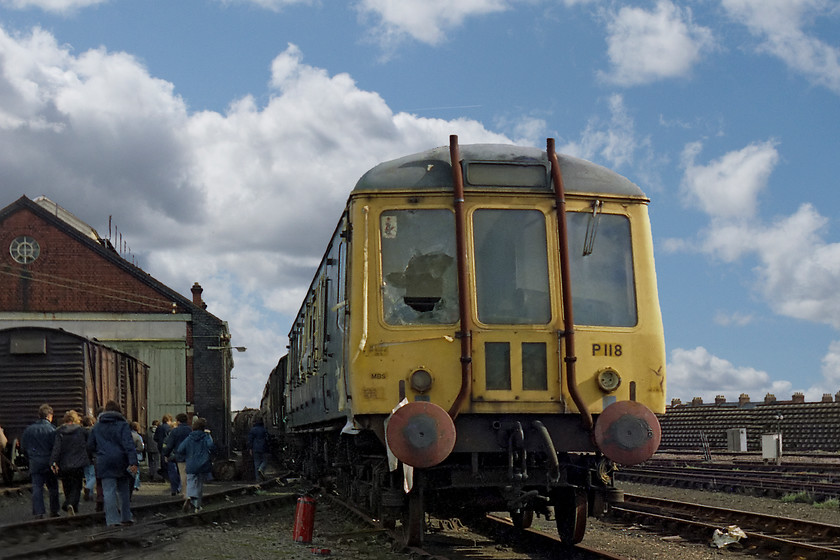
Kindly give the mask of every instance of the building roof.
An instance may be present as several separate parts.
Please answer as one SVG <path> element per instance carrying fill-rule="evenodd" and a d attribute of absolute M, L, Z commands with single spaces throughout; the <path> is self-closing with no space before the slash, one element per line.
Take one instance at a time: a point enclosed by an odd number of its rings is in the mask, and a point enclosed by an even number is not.
<path fill-rule="evenodd" d="M 109 241 L 100 237 L 95 229 L 56 203 L 43 196 L 37 198 L 33 201 L 24 195 L 0 211 L 0 224 L 10 216 L 22 210 L 28 210 L 111 263 L 160 294 L 173 304 L 172 312 L 201 313 L 213 318 L 221 324 L 225 323 L 187 297 L 170 288 L 121 256 Z"/>

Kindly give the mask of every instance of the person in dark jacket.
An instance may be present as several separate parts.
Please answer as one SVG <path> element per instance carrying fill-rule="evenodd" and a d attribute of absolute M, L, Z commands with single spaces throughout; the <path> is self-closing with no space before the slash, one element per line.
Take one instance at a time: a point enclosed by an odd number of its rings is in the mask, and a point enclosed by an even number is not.
<path fill-rule="evenodd" d="M 176 452 L 185 458 L 185 468 L 187 477 L 186 484 L 186 492 L 187 498 L 184 503 L 183 510 L 187 511 L 191 508 L 197 511 L 201 511 L 201 505 L 204 483 L 212 472 L 212 465 L 211 456 L 215 449 L 215 445 L 209 432 L 206 428 L 206 419 L 197 417 L 193 421 L 192 430 L 187 437 L 179 446 Z"/>
<path fill-rule="evenodd" d="M 121 524 L 126 525 L 133 523 L 130 507 L 130 488 L 138 468 L 136 449 L 130 433 L 129 424 L 122 415 L 120 405 L 110 400 L 91 431 L 87 446 L 88 452 L 95 455 L 95 462 L 97 478 L 101 479 L 104 496 L 104 505 L 106 524 L 110 526 Z"/>
<path fill-rule="evenodd" d="M 255 471 L 255 480 L 265 480 L 264 470 L 266 466 L 267 448 L 267 432 L 262 417 L 257 416 L 254 425 L 249 432 L 247 446 L 250 450 L 253 460 Z"/>
<path fill-rule="evenodd" d="M 70 410 L 65 413 L 62 426 L 57 429 L 51 456 L 51 470 L 61 479 L 65 497 L 61 508 L 72 516 L 78 511 L 84 476 L 84 468 L 90 464 L 87 447 L 88 432 L 81 425 L 81 418 L 75 410 Z"/>
<path fill-rule="evenodd" d="M 175 475 L 173 484 L 173 476 L 170 472 L 170 467 L 175 469 L 175 473 L 177 476 L 177 468 L 174 464 L 170 465 L 164 454 L 164 446 L 166 438 L 173 428 L 173 417 L 169 414 L 164 414 L 161 420 L 161 423 L 156 430 L 154 439 L 157 444 L 160 457 L 160 464 L 159 474 L 163 477 L 164 481 L 170 481 L 171 489 L 171 495 L 174 496 L 180 491 L 179 484 L 179 478 Z"/>
<path fill-rule="evenodd" d="M 189 423 L 189 419 L 186 413 L 180 413 L 176 415 L 177 425 L 167 436 L 164 445 L 163 454 L 167 459 L 170 464 L 174 464 L 175 468 L 170 467 L 170 482 L 173 486 L 179 484 L 179 492 L 186 501 L 186 470 L 185 457 L 177 451 L 179 446 L 189 435 L 192 430 Z M 177 479 L 173 479 L 173 472 Z"/>
<path fill-rule="evenodd" d="M 84 478 L 85 478 L 83 491 L 84 501 L 89 501 L 95 493 L 96 485 L 95 467 L 92 461 L 84 467 Z M 95 423 L 95 417 L 87 415 L 81 419 L 81 424 L 86 433 L 86 441 Z"/>
<path fill-rule="evenodd" d="M 155 419 L 147 430 L 145 439 L 146 445 L 146 455 L 150 481 L 154 483 L 159 475 L 160 465 L 160 454 L 158 445 L 156 441 L 156 435 L 157 429 L 160 424 L 159 420 Z"/>
<path fill-rule="evenodd" d="M 169 480 L 167 468 L 166 459 L 163 455 L 163 442 L 166 441 L 166 438 L 172 430 L 172 415 L 168 414 L 164 414 L 160 420 L 160 424 L 155 432 L 155 443 L 157 443 L 158 449 L 158 454 L 160 458 L 160 464 L 158 468 L 158 474 L 165 480 Z"/>
<path fill-rule="evenodd" d="M 45 484 L 48 490 L 51 517 L 59 517 L 59 500 L 58 481 L 50 467 L 50 462 L 55 436 L 55 429 L 51 422 L 53 418 L 53 408 L 48 404 L 44 404 L 39 407 L 39 420 L 25 429 L 21 437 L 21 443 L 25 454 L 28 458 L 32 485 L 32 510 L 34 515 L 39 518 L 43 517 L 45 513 L 43 494 L 43 488 Z"/>

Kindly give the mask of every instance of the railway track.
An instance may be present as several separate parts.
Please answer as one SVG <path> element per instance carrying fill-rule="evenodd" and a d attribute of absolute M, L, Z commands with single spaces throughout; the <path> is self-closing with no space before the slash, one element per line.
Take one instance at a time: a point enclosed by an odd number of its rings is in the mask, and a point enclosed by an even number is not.
<path fill-rule="evenodd" d="M 7 524 L 0 526 L 0 545 L 3 559 L 39 558 L 65 556 L 73 557 L 122 549 L 135 549 L 147 546 L 149 535 L 154 534 L 159 526 L 174 527 L 195 524 L 205 524 L 294 502 L 296 494 L 281 487 L 277 481 L 270 481 L 260 485 L 244 486 L 206 494 L 204 498 L 204 507 L 201 512 L 185 513 L 181 508 L 183 501 L 179 498 L 138 506 L 131 506 L 135 521 L 131 526 L 104 527 L 104 514 L 96 513 Z"/>
<path fill-rule="evenodd" d="M 490 560 L 538 560 L 562 558 L 566 560 L 627 560 L 625 556 L 618 555 L 581 544 L 570 546 L 564 545 L 555 534 L 534 529 L 519 530 L 515 528 L 510 518 L 493 515 L 488 515 L 463 523 L 457 519 L 442 519 L 427 515 L 427 529 L 423 547 L 402 547 L 398 544 L 404 539 L 399 527 L 388 532 L 396 547 L 413 558 L 427 558 L 437 560 L 462 560 L 478 558 Z M 351 504 L 335 497 L 330 497 L 330 501 L 346 509 L 372 528 L 381 528 L 377 521 Z"/>
<path fill-rule="evenodd" d="M 193 527 L 209 527 L 249 516 L 260 518 L 263 512 L 283 510 L 290 519 L 301 488 L 286 487 L 275 479 L 258 485 L 240 486 L 206 494 L 202 512 L 184 513 L 181 498 L 163 499 L 159 502 L 132 506 L 135 522 L 132 526 L 105 527 L 102 512 L 0 525 L 0 557 L 11 560 L 24 559 L 94 557 L 154 557 L 156 548 L 163 546 L 159 540 L 149 537 L 165 530 L 174 538 Z M 321 521 L 319 544 L 311 544 L 313 550 L 324 550 L 322 542 L 353 540 L 360 535 L 389 534 L 391 549 L 402 552 L 402 557 L 459 560 L 470 558 L 536 560 L 558 557 L 558 550 L 569 560 L 624 560 L 624 558 L 584 546 L 564 547 L 553 534 L 531 531 L 521 532 L 514 529 L 509 519 L 488 517 L 478 529 L 467 528 L 456 520 L 429 519 L 431 529 L 426 549 L 406 548 L 400 544 L 402 537 L 398 529 L 387 531 L 367 515 L 334 497 L 319 496 L 320 508 L 329 511 L 326 501 L 352 514 L 370 529 L 335 534 Z M 290 527 L 280 530 L 279 540 L 290 542 Z M 292 544 L 298 550 L 308 553 L 308 545 Z M 270 533 L 276 529 L 267 527 L 265 532 Z M 333 508 L 333 520 L 339 508 Z"/>
<path fill-rule="evenodd" d="M 840 526 L 755 513 L 664 499 L 626 494 L 624 504 L 612 508 L 611 516 L 636 522 L 642 520 L 653 527 L 708 541 L 715 530 L 725 531 L 728 526 L 738 526 L 747 536 L 740 544 L 745 552 L 765 557 L 808 559 L 823 559 L 840 558 Z"/>
<path fill-rule="evenodd" d="M 789 494 L 804 492 L 819 501 L 840 496 L 840 477 L 835 474 L 833 478 L 823 472 L 781 472 L 770 470 L 751 470 L 742 466 L 737 468 L 705 467 L 687 467 L 683 466 L 671 467 L 646 465 L 639 467 L 630 467 L 616 472 L 616 480 L 648 484 L 715 491 L 747 493 L 758 496 L 779 497 Z"/>

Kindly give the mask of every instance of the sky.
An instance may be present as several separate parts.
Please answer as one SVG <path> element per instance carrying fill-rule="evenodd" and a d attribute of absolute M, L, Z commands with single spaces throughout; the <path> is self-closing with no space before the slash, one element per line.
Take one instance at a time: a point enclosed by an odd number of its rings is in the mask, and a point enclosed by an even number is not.
<path fill-rule="evenodd" d="M 356 179 L 379 162 L 447 144 L 451 133 L 463 143 L 502 142 L 541 147 L 554 137 L 559 152 L 591 160 L 627 176 L 648 194 L 667 351 L 667 401 L 722 396 L 733 402 L 743 393 L 758 401 L 770 392 L 782 401 L 801 391 L 809 402 L 840 391 L 840 4 L 835 0 L 691 0 L 685 1 L 485 0 L 0 0 L 0 208 L 22 196 L 47 196 L 108 237 L 109 219 L 123 240 L 123 255 L 187 298 L 194 281 L 202 284 L 209 311 L 229 323 L 233 344 L 248 350 L 234 355 L 233 408 L 256 407 L 268 374 L 285 350 L 289 328 Z"/>

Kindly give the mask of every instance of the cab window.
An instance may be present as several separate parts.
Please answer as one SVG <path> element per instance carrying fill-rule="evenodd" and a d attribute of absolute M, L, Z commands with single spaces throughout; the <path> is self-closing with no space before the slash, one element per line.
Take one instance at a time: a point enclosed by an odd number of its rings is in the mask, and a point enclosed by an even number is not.
<path fill-rule="evenodd" d="M 497 209 L 477 209 L 473 215 L 477 311 L 479 320 L 486 324 L 547 324 L 551 317 L 547 256 L 545 215 L 537 210 Z"/>
<path fill-rule="evenodd" d="M 628 218 L 621 215 L 578 212 L 568 212 L 566 216 L 569 241 L 570 265 L 574 318 L 575 324 L 601 326 L 628 327 L 636 325 L 637 318 L 630 224 Z"/>
<path fill-rule="evenodd" d="M 391 325 L 443 324 L 455 324 L 459 317 L 458 302 L 454 215 L 452 211 L 444 209 L 387 210 L 380 215 L 381 263 L 381 284 L 384 320 Z"/>

